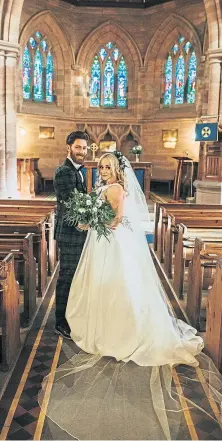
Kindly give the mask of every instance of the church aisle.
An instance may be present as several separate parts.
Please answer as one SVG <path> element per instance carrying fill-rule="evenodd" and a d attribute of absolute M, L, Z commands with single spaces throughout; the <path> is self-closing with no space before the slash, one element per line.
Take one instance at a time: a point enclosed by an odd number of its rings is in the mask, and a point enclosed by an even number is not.
<path fill-rule="evenodd" d="M 0 439 L 18 440 L 63 439 L 74 439 L 47 419 L 38 406 L 37 396 L 43 379 L 50 371 L 53 373 L 57 365 L 65 362 L 74 352 L 78 352 L 78 349 L 72 341 L 63 341 L 62 338 L 55 335 L 53 330 L 54 324 L 54 296 L 47 295 L 43 302 L 18 361 L 10 381 L 0 402 Z M 217 440 L 222 439 L 222 432 L 215 421 L 206 416 L 203 420 L 203 414 L 196 409 L 184 410 L 182 429 L 179 434 L 178 439 L 209 440 Z M 215 403 L 209 401 L 204 391 L 204 388 L 198 382 L 192 390 L 192 399 L 197 404 L 204 407 L 204 402 L 208 403 L 207 406 L 212 417 L 216 419 L 219 413 Z M 182 372 L 186 376 L 186 369 L 191 369 L 184 366 L 179 366 L 174 372 L 174 379 L 179 393 L 183 390 L 184 404 L 189 403 L 185 400 L 190 398 L 190 390 L 186 386 L 179 383 L 177 374 Z M 199 369 L 193 369 L 194 376 L 200 377 L 201 373 Z M 50 392 L 49 390 L 44 400 L 46 404 Z M 135 439 L 133 432 L 131 439 Z M 51 433 L 55 434 L 53 439 Z"/>

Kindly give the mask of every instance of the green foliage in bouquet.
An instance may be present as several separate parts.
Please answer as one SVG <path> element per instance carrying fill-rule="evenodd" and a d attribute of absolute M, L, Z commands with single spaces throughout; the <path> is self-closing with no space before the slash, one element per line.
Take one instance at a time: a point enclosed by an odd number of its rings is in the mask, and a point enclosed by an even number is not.
<path fill-rule="evenodd" d="M 96 192 L 92 192 L 89 194 L 84 194 L 79 192 L 75 189 L 71 194 L 71 196 L 68 201 L 64 203 L 66 207 L 65 221 L 70 225 L 76 226 L 79 224 L 89 225 L 89 227 L 97 231 L 98 241 L 103 235 L 108 240 L 112 230 L 110 225 L 116 216 L 116 214 L 109 203 L 98 196 Z"/>

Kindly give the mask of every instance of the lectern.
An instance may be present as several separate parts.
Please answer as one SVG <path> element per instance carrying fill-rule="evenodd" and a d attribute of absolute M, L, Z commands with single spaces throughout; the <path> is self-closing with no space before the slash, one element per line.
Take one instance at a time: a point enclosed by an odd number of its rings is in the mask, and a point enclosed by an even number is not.
<path fill-rule="evenodd" d="M 174 187 L 173 200 L 179 200 L 181 195 L 181 188 L 182 184 L 189 186 L 190 184 L 190 188 L 191 188 L 194 176 L 193 177 L 195 171 L 196 174 L 196 167 L 194 171 L 194 164 L 195 166 L 198 164 L 191 159 L 192 158 L 186 157 L 188 156 L 184 157 L 180 156 L 182 157 L 173 157 L 174 160 L 175 158 L 178 162 L 176 174 L 174 183 Z"/>

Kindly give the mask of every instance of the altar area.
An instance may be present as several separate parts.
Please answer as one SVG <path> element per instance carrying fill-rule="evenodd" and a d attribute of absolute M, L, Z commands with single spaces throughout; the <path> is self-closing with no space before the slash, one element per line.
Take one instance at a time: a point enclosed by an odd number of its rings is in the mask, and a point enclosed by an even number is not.
<path fill-rule="evenodd" d="M 41 170 L 38 167 L 38 158 L 17 158 L 17 187 L 21 198 L 34 198 L 36 195 L 53 191 L 53 179 L 55 170 L 50 170 L 47 176 L 42 176 Z M 142 162 L 132 161 L 131 165 L 134 171 L 144 193 L 147 201 L 149 200 L 150 192 L 150 185 L 152 170 L 152 162 Z M 88 192 L 91 192 L 95 185 L 97 174 L 97 167 L 98 161 L 94 161 L 85 161 L 82 171 L 86 180 Z"/>

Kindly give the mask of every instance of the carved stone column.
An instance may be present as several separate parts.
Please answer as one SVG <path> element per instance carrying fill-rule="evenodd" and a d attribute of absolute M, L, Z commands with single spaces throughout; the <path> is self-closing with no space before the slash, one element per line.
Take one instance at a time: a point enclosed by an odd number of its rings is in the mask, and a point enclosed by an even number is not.
<path fill-rule="evenodd" d="M 5 54 L 3 50 L 0 50 L 0 198 L 2 198 L 6 197 L 7 193 L 6 184 L 6 176 L 5 145 L 5 88 L 6 90 L 5 83 Z"/>
<path fill-rule="evenodd" d="M 0 118 L 0 158 L 1 164 L 0 179 L 1 183 L 0 192 L 0 197 L 18 197 L 17 186 L 17 176 L 16 153 L 16 97 L 15 93 L 16 87 L 16 66 L 19 49 L 19 45 L 0 40 Z"/>
<path fill-rule="evenodd" d="M 209 53 L 209 63 L 210 67 L 209 78 L 209 85 L 208 108 L 208 114 L 209 116 L 213 116 L 217 118 L 219 113 L 219 99 L 220 95 L 221 77 L 222 50 L 222 48 L 220 49 L 214 50 L 210 50 Z"/>

